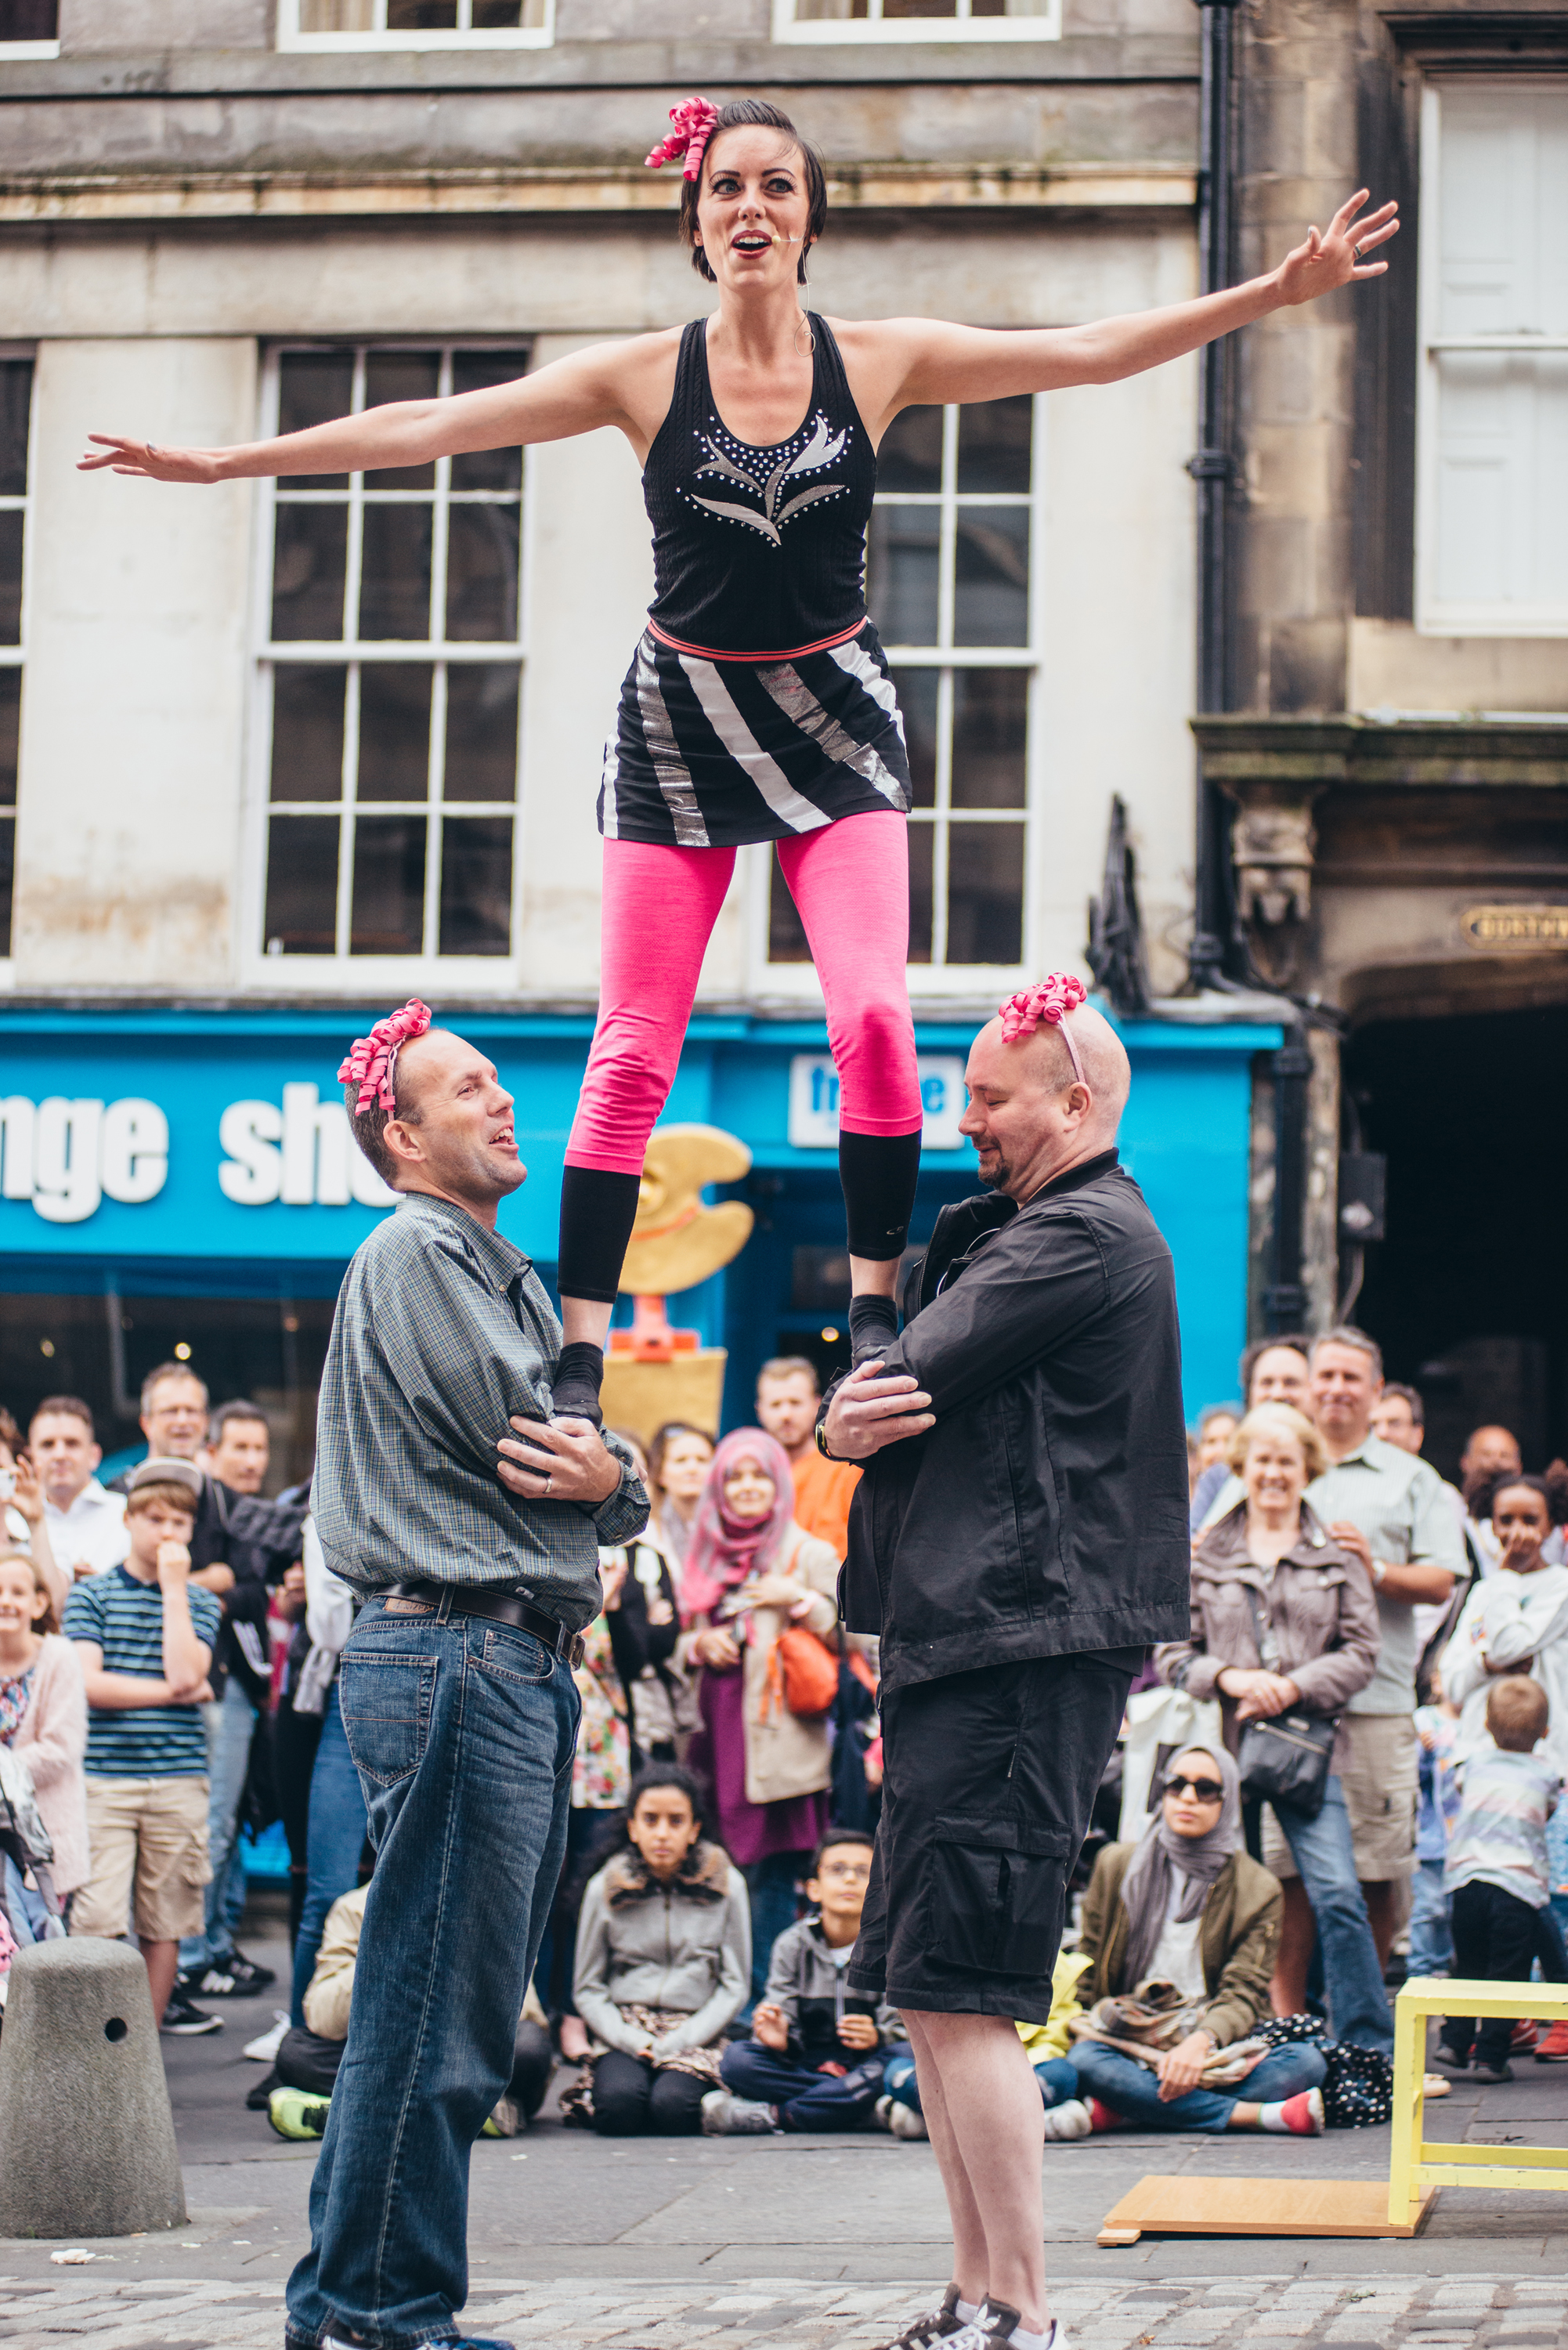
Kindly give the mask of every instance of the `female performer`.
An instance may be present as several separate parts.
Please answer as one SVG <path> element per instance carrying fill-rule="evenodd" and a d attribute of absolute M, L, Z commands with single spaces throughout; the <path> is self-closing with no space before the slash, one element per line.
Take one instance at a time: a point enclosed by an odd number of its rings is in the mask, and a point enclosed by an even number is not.
<path fill-rule="evenodd" d="M 849 1325 L 856 1360 L 876 1353 L 896 1334 L 895 1284 L 916 1192 L 921 1109 L 907 983 L 909 774 L 901 718 L 863 595 L 863 553 L 881 436 L 906 406 L 987 400 L 1128 378 L 1271 313 L 1386 271 L 1369 254 L 1397 231 L 1392 203 L 1351 228 L 1367 196 L 1361 191 L 1274 270 L 1241 286 L 1145 313 L 1064 329 L 988 330 L 920 318 L 831 322 L 800 307 L 808 252 L 826 229 L 824 164 L 784 114 L 765 100 L 688 101 L 670 111 L 674 129 L 647 161 L 685 160 L 679 225 L 699 275 L 718 287 L 718 309 L 688 326 L 585 348 L 517 381 L 451 398 L 391 403 L 277 439 L 222 450 L 173 449 L 99 434 L 81 465 L 174 483 L 368 471 L 618 427 L 638 453 L 654 537 L 656 598 L 624 686 L 598 804 L 605 847 L 600 1011 L 563 1180 L 559 1275 L 566 1340 L 555 1408 L 597 1419 L 603 1347 L 638 1200 L 645 1145 L 670 1087 L 708 941 L 742 844 L 774 841 L 817 967 L 841 1088 L 840 1157 L 855 1298 Z"/>

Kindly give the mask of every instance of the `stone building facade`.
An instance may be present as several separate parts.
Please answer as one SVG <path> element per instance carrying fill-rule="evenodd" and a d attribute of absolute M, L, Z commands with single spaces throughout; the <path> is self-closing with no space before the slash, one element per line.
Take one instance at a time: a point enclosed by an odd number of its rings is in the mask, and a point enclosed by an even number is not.
<path fill-rule="evenodd" d="M 964 1041 L 1002 992 L 1084 954 L 1116 801 L 1135 859 L 1151 1011 L 1132 1020 L 1135 1165 L 1177 1247 L 1193 1404 L 1226 1391 L 1249 1324 L 1328 1318 L 1356 1287 L 1406 1374 L 1469 1341 L 1550 1393 L 1555 1344 L 1523 1295 L 1493 1327 L 1474 1249 L 1450 1281 L 1457 1208 L 1399 1087 L 1438 1098 L 1454 1019 L 1490 1024 L 1464 1063 L 1526 1067 L 1562 1015 L 1563 552 L 1563 270 L 1545 229 L 1563 192 L 1563 10 L 1310 0 L 0 0 L 0 994 L 6 1038 L 0 1228 L 13 1271 L 0 1313 L 0 1395 L 75 1383 L 122 1424 L 142 1356 L 185 1343 L 229 1386 L 263 1387 L 298 1430 L 337 1271 L 374 1212 L 334 1125 L 333 1056 L 358 1014 L 416 991 L 486 1038 L 519 1085 L 533 1176 L 514 1231 L 548 1261 L 555 1180 L 597 984 L 596 790 L 604 737 L 650 583 L 646 525 L 631 455 L 610 433 L 399 479 L 171 491 L 74 470 L 92 430 L 228 442 L 349 406 L 484 380 L 709 307 L 672 230 L 676 189 L 640 161 L 681 96 L 761 92 L 784 105 L 826 153 L 833 206 L 808 298 L 829 314 L 934 313 L 990 326 L 1064 323 L 1183 297 L 1199 286 L 1205 218 L 1230 224 L 1235 273 L 1269 265 L 1357 181 L 1400 193 L 1408 223 L 1386 281 L 1238 337 L 1213 417 L 1191 360 L 1119 386 L 901 419 L 886 445 L 867 581 L 915 739 L 913 984 L 929 1106 L 922 1215 L 973 1181 L 955 1126 Z M 785 1343 L 832 1357 L 842 1264 L 820 1001 L 791 911 L 761 850 L 742 856 L 670 1115 L 716 1118 L 753 1148 L 758 1240 L 686 1313 L 748 1366 Z M 1203 432 L 1224 503 L 1221 691 L 1201 697 L 1195 457 Z M 1205 188 L 1204 57 L 1220 17 L 1231 36 L 1231 167 Z M 1363 1249 L 1341 1174 L 1387 1156 L 1389 1241 Z M 1514 175 L 1485 249 L 1433 224 L 1467 218 L 1499 155 Z"/>

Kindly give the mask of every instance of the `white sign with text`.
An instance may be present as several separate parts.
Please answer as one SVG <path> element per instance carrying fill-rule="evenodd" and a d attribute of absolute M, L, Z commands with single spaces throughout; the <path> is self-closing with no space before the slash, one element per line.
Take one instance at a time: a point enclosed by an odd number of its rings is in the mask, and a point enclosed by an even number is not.
<path fill-rule="evenodd" d="M 836 1149 L 839 1130 L 839 1081 L 831 1055 L 803 1054 L 792 1057 L 789 1078 L 787 1140 L 794 1149 Z M 965 1107 L 964 1060 L 957 1055 L 919 1055 L 918 1068 L 923 1107 L 922 1148 L 929 1150 L 953 1150 L 963 1145 L 958 1124 Z"/>

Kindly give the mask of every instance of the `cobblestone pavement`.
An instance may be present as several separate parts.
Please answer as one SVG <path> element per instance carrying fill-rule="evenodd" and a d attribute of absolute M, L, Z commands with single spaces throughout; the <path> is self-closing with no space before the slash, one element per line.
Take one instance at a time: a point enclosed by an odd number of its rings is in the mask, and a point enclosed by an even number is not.
<path fill-rule="evenodd" d="M 1055 2305 L 1079 2350 L 1228 2350 L 1283 2341 L 1299 2350 L 1566 2350 L 1568 2344 L 1568 2280 L 1462 2276 L 1408 2278 L 1397 2283 L 1278 2272 L 1221 2281 L 1072 2282 L 1055 2289 Z M 919 2287 L 826 2285 L 764 2277 L 720 2288 L 622 2282 L 612 2287 L 486 2280 L 464 2314 L 471 2329 L 554 2350 L 683 2350 L 705 2344 L 716 2350 L 872 2350 L 929 2296 Z M 282 2342 L 281 2288 L 210 2282 L 109 2283 L 87 2272 L 47 2284 L 0 2275 L 0 2341 L 10 2350 L 52 2350 L 75 2340 L 109 2350 L 272 2350 Z"/>

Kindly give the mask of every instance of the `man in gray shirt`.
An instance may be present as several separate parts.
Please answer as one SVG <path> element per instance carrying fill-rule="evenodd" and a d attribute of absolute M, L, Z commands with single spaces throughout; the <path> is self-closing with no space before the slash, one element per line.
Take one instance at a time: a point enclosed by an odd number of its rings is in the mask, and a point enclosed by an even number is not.
<path fill-rule="evenodd" d="M 579 1704 L 571 1669 L 600 1603 L 597 1546 L 624 1543 L 646 1523 L 648 1498 L 625 1452 L 584 1419 L 551 1418 L 562 1331 L 530 1261 L 495 1232 L 497 1204 L 524 1181 L 508 1095 L 486 1056 L 410 1004 L 361 1039 L 340 1072 L 358 1146 L 402 1197 L 355 1255 L 340 1294 L 322 1384 L 312 1507 L 329 1567 L 367 1597 L 343 1654 L 338 1689 L 345 1735 L 366 1794 L 376 1866 L 364 1914 L 351 2025 L 310 2197 L 312 2246 L 288 2283 L 286 2340 L 299 2350 L 452 2341 L 465 2293 L 468 2150 L 511 2077 L 515 2028 L 562 1864 Z"/>
<path fill-rule="evenodd" d="M 1414 1872 L 1418 1756 L 1415 1726 L 1417 1606 L 1445 1606 L 1467 1565 L 1459 1526 L 1441 1482 L 1430 1463 L 1371 1434 L 1372 1412 L 1383 1386 L 1381 1351 L 1366 1333 L 1343 1326 L 1314 1339 L 1310 1349 L 1312 1412 L 1331 1464 L 1306 1490 L 1306 1499 L 1335 1541 L 1359 1556 L 1373 1580 L 1380 1620 L 1381 1648 L 1376 1674 L 1345 1708 L 1351 1762 L 1339 1773 L 1350 1813 L 1356 1866 L 1379 1959 L 1385 1967 L 1398 1918 L 1397 1885 Z M 1278 1830 L 1265 1836 L 1264 1863 L 1286 1881 L 1287 1919 L 1302 1894 Z"/>

